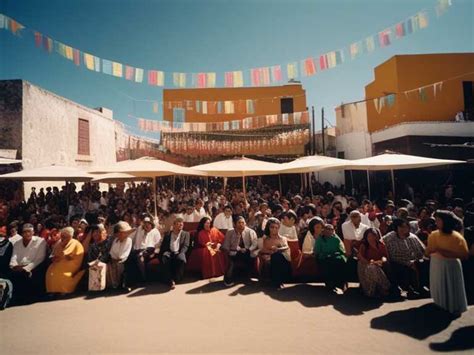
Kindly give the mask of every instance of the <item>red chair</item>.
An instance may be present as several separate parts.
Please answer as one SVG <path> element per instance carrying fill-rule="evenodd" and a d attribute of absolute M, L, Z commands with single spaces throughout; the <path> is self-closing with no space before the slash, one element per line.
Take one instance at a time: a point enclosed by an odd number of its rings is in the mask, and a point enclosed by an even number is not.
<path fill-rule="evenodd" d="M 191 232 L 196 231 L 199 224 L 199 222 L 184 222 L 183 229 L 184 231 Z"/>
<path fill-rule="evenodd" d="M 295 275 L 296 270 L 298 266 L 300 258 L 302 253 L 300 249 L 299 242 L 298 240 L 288 240 L 288 244 L 290 249 L 291 257 L 292 274 Z"/>

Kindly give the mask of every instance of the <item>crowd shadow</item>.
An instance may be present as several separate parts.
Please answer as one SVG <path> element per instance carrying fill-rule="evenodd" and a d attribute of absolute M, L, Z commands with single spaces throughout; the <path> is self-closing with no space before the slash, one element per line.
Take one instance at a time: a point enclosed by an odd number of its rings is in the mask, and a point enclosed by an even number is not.
<path fill-rule="evenodd" d="M 362 315 L 366 312 L 379 308 L 384 302 L 383 300 L 369 298 L 363 295 L 358 288 L 350 288 L 342 295 L 336 294 L 327 290 L 322 284 L 298 284 L 288 285 L 284 288 L 279 290 L 257 281 L 248 280 L 240 284 L 228 294 L 232 297 L 240 295 L 246 296 L 253 294 L 263 293 L 274 300 L 281 302 L 298 302 L 305 307 L 312 308 L 328 306 L 332 306 L 341 313 L 348 316 Z M 209 293 L 223 291 L 229 289 L 221 282 L 212 282 L 187 291 L 186 293 L 192 295 Z"/>
<path fill-rule="evenodd" d="M 431 350 L 439 352 L 462 351 L 467 350 L 474 349 L 474 326 L 467 326 L 458 329 L 454 331 L 449 339 L 444 342 L 440 343 L 430 343 L 429 346 Z"/>
<path fill-rule="evenodd" d="M 371 328 L 375 329 L 384 330 L 391 332 L 397 332 L 419 340 L 423 340 L 446 329 L 454 319 L 449 313 L 439 308 L 433 302 L 419 307 L 416 307 L 404 310 L 394 311 L 380 317 L 377 317 L 371 320 Z"/>

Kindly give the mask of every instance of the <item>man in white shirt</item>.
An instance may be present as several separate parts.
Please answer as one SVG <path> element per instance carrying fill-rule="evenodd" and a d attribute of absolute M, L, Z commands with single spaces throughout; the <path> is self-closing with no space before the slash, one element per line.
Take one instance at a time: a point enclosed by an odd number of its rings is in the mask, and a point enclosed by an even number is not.
<path fill-rule="evenodd" d="M 229 205 L 225 207 L 223 212 L 219 213 L 215 218 L 213 224 L 214 227 L 220 230 L 229 230 L 233 228 L 232 209 L 233 208 Z"/>
<path fill-rule="evenodd" d="M 348 220 L 342 224 L 343 240 L 346 252 L 346 256 L 350 256 L 353 255 L 354 250 L 358 248 L 363 237 L 364 233 L 369 227 L 361 222 L 361 213 L 357 210 L 353 210 L 350 214 Z"/>
<path fill-rule="evenodd" d="M 22 239 L 14 244 L 13 249 L 12 257 L 10 261 L 11 276 L 11 280 L 14 286 L 14 301 L 20 304 L 26 302 L 31 301 L 35 298 L 43 294 L 45 285 L 44 279 L 47 266 L 43 263 L 45 259 L 47 251 L 47 245 L 44 239 L 33 235 L 34 231 L 33 225 L 29 224 L 24 224 L 22 231 Z"/>
<path fill-rule="evenodd" d="M 279 233 L 283 236 L 287 238 L 289 240 L 298 240 L 298 236 L 297 231 L 295 225 L 297 218 L 297 217 L 296 213 L 292 210 L 287 210 L 283 215 L 280 226 Z"/>
<path fill-rule="evenodd" d="M 199 213 L 195 210 L 193 206 L 189 206 L 186 208 L 186 212 L 183 215 L 183 219 L 185 223 L 194 223 L 199 222 L 201 218 Z"/>

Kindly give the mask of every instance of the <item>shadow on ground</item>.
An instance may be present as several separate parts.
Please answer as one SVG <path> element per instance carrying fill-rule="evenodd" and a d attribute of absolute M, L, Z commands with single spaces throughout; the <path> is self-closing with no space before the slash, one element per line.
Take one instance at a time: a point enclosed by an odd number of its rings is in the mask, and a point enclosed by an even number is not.
<path fill-rule="evenodd" d="M 474 326 L 467 326 L 456 330 L 452 333 L 450 338 L 446 341 L 442 343 L 430 343 L 430 350 L 441 352 L 460 351 L 474 349 Z"/>
<path fill-rule="evenodd" d="M 301 284 L 289 285 L 283 289 L 279 290 L 263 285 L 259 282 L 253 281 L 248 281 L 240 285 L 229 294 L 229 296 L 248 295 L 262 292 L 273 299 L 282 302 L 292 302 L 296 301 L 307 307 L 313 308 L 327 306 L 332 306 L 341 313 L 348 316 L 357 315 L 361 315 L 365 312 L 378 308 L 383 304 L 382 300 L 371 299 L 366 297 L 356 288 L 351 288 L 343 295 L 338 295 L 328 291 L 324 286 L 320 285 Z M 227 289 L 222 282 L 213 282 L 187 291 L 187 294 L 195 295 L 223 291 Z"/>
<path fill-rule="evenodd" d="M 397 332 L 419 340 L 423 340 L 446 329 L 454 319 L 449 313 L 439 308 L 433 302 L 422 306 L 405 310 L 395 311 L 389 313 L 383 316 L 372 319 L 371 324 L 371 328 L 375 329 L 384 330 L 391 332 Z"/>

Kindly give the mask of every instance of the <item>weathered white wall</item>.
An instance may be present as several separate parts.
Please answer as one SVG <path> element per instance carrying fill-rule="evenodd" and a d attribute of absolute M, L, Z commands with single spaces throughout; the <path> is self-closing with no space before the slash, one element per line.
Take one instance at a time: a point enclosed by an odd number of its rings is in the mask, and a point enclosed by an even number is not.
<path fill-rule="evenodd" d="M 336 135 L 343 135 L 348 133 L 357 132 L 368 132 L 367 115 L 367 110 L 365 102 L 362 102 L 354 104 L 350 103 L 335 108 L 336 118 Z"/>
<path fill-rule="evenodd" d="M 92 166 L 113 164 L 116 160 L 115 135 L 115 125 L 113 119 L 105 116 L 98 111 L 80 105 L 24 81 L 23 85 L 22 140 L 22 149 L 23 169 L 40 167 L 54 164 L 68 166 L 82 166 L 86 168 Z M 79 118 L 89 120 L 90 150 L 90 156 L 78 156 L 78 122 Z M 52 186 L 60 186 L 65 184 L 60 182 L 53 183 L 49 182 L 25 183 L 25 192 L 29 194 L 31 187 Z"/>
<path fill-rule="evenodd" d="M 344 152 L 344 159 L 357 159 L 364 158 L 372 156 L 372 146 L 371 137 L 369 133 L 365 132 L 354 132 L 341 135 L 336 137 L 337 152 Z"/>
<path fill-rule="evenodd" d="M 113 119 L 104 116 L 98 111 L 85 107 L 37 87 L 27 82 L 23 82 L 23 119 L 22 148 L 23 168 L 25 169 L 55 164 L 69 166 L 88 166 L 104 164 L 113 164 L 116 160 L 115 137 L 115 127 Z M 89 120 L 90 134 L 90 156 L 78 156 L 78 118 Z"/>
<path fill-rule="evenodd" d="M 373 143 L 376 143 L 396 138 L 407 136 L 441 136 L 464 137 L 474 137 L 474 121 L 465 122 L 451 122 L 439 121 L 437 122 L 409 122 L 396 125 L 389 128 L 373 132 L 372 137 Z"/>

